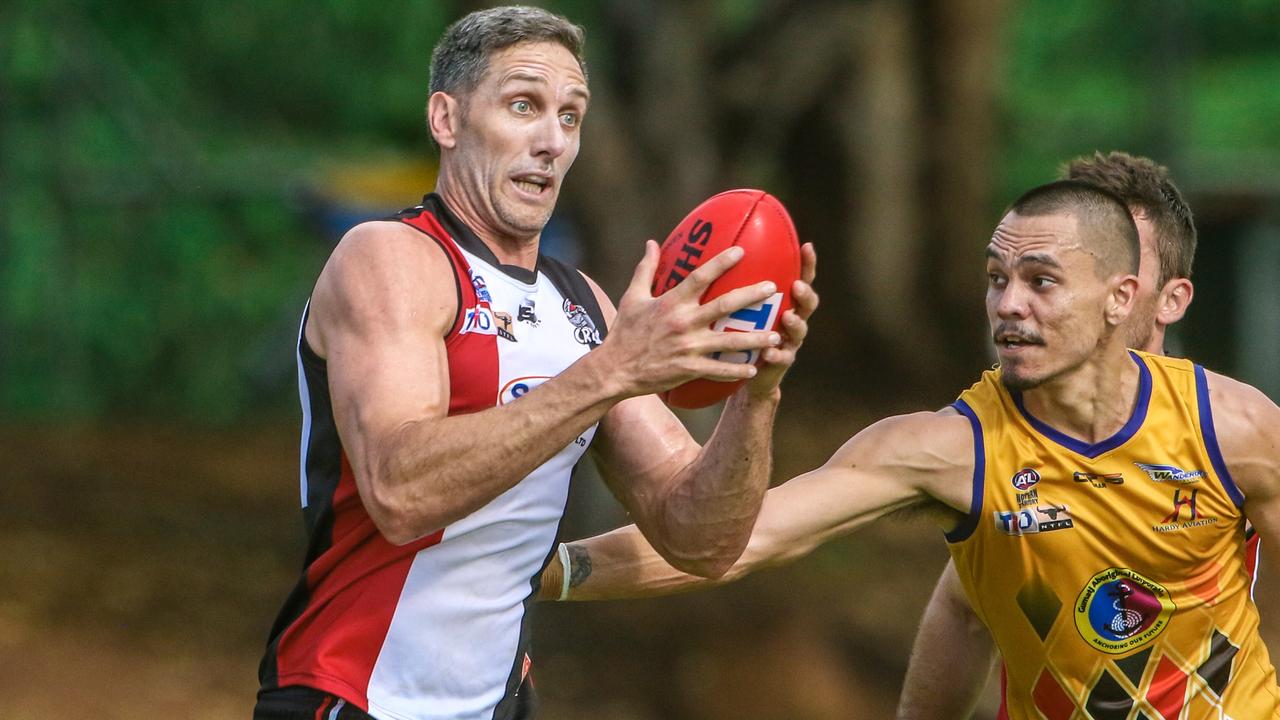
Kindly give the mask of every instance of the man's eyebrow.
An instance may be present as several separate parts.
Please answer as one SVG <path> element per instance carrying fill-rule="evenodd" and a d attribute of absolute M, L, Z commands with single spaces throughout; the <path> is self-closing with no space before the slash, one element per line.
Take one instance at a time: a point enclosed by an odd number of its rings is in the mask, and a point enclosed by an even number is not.
<path fill-rule="evenodd" d="M 1018 257 L 1014 264 L 1017 266 L 1030 265 L 1042 265 L 1053 268 L 1060 269 L 1063 267 L 1057 259 L 1051 255 L 1043 253 L 1028 253 Z M 985 257 L 1003 262 L 1004 258 L 992 247 L 988 245 L 985 251 Z"/>
<path fill-rule="evenodd" d="M 549 82 L 545 76 L 537 75 L 520 71 L 515 71 L 503 78 L 502 85 L 504 86 L 512 82 L 526 82 L 543 85 L 549 85 Z M 589 101 L 590 97 L 590 93 L 585 87 L 579 86 L 574 86 L 568 90 L 568 93 L 579 97 L 584 101 Z"/>

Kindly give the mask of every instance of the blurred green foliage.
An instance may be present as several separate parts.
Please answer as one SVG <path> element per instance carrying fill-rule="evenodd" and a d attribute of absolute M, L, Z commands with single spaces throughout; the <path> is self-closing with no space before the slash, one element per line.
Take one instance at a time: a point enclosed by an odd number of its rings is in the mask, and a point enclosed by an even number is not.
<path fill-rule="evenodd" d="M 0 416 L 13 419 L 178 418 L 189 422 L 228 423 L 266 413 L 294 412 L 292 346 L 301 305 L 334 240 L 313 221 L 315 179 L 326 161 L 346 157 L 431 153 L 421 117 L 432 44 L 461 4 L 404 0 L 364 4 L 345 0 L 79 3 L 72 0 L 11 0 L 0 12 Z M 1050 177 L 1063 158 L 1097 149 L 1121 148 L 1162 158 L 1184 179 L 1189 169 L 1233 173 L 1264 172 L 1280 154 L 1280 6 L 1270 0 L 1118 3 L 1107 0 L 1011 2 L 1005 43 L 999 200 Z M 723 0 L 716 7 L 726 22 L 739 22 L 762 6 L 748 0 Z M 590 26 L 596 7 L 582 1 L 549 4 Z M 590 49 L 594 61 L 623 62 L 599 43 Z"/>

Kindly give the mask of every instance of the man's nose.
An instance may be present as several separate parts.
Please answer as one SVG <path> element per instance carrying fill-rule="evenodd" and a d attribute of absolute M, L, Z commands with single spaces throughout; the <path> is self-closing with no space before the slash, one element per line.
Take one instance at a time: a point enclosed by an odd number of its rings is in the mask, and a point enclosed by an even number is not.
<path fill-rule="evenodd" d="M 1010 280 L 1006 286 L 1000 293 L 996 306 L 997 316 L 1004 318 L 1025 318 L 1029 315 L 1028 290 L 1024 284 L 1015 280 Z"/>
<path fill-rule="evenodd" d="M 544 156 L 550 159 L 557 158 L 566 151 L 568 144 L 566 134 L 560 123 L 559 115 L 549 114 L 537 124 L 532 151 L 535 156 Z"/>

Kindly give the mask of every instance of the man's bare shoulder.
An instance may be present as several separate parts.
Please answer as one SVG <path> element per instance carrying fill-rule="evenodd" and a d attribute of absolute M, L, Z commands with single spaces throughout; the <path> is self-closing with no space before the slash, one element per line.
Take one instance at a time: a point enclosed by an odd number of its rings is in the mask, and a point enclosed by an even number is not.
<path fill-rule="evenodd" d="M 1260 390 L 1248 384 L 1220 374 L 1206 371 L 1214 433 L 1223 457 L 1232 475 L 1247 497 L 1251 490 L 1264 490 L 1257 486 L 1258 479 L 1265 480 L 1270 487 L 1265 489 L 1268 494 L 1280 493 L 1280 482 L 1275 479 L 1280 468 L 1280 435 L 1275 431 L 1280 425 L 1280 408 Z"/>
<path fill-rule="evenodd" d="M 373 221 L 359 224 L 347 232 L 332 253 L 313 290 L 307 336 L 323 357 L 326 335 L 345 329 L 374 335 L 412 323 L 442 334 L 448 329 L 457 311 L 457 287 L 450 261 L 441 247 L 417 229 L 395 221 Z"/>

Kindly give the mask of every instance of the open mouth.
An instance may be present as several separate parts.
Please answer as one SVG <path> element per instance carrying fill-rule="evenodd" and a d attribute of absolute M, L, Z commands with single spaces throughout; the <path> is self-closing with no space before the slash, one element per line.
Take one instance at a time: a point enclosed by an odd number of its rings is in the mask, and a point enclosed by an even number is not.
<path fill-rule="evenodd" d="M 993 339 L 997 348 L 1006 351 L 1017 351 L 1029 347 L 1044 345 L 1043 339 L 1034 335 L 1011 332 L 997 332 Z"/>
<path fill-rule="evenodd" d="M 552 185 L 551 178 L 547 176 L 530 174 L 525 174 L 512 177 L 512 181 L 516 188 L 522 192 L 531 195 L 540 196 L 549 191 Z"/>

